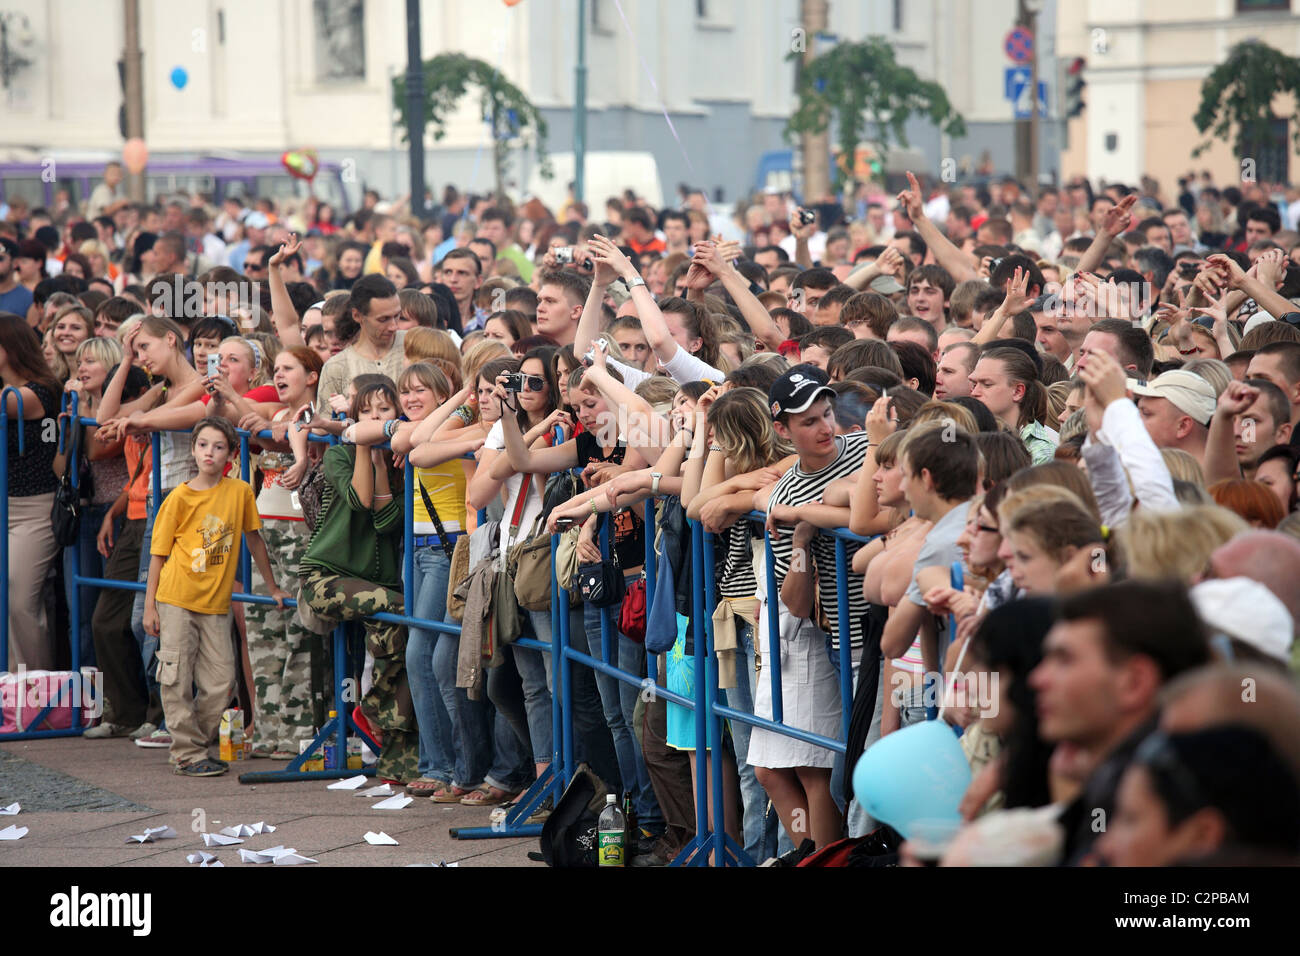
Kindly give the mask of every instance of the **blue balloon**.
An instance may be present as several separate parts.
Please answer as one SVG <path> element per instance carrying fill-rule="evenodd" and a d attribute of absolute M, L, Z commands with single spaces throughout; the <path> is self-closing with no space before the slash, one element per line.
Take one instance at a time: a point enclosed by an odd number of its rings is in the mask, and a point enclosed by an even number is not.
<path fill-rule="evenodd" d="M 170 79 L 174 87 L 178 90 L 182 90 L 187 85 L 188 79 L 188 72 L 183 66 L 175 66 L 170 74 Z"/>
<path fill-rule="evenodd" d="M 853 776 L 855 796 L 862 807 L 874 818 L 890 825 L 906 838 L 912 835 L 913 825 L 920 822 L 960 821 L 959 803 L 971 780 L 970 768 L 959 741 L 950 726 L 936 719 L 909 726 L 883 737 L 868 749 L 858 761 Z"/>

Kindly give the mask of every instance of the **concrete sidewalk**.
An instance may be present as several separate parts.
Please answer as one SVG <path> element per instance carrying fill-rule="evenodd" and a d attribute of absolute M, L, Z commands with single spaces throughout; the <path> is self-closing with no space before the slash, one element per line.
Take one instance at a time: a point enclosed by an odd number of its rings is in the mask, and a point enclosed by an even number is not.
<path fill-rule="evenodd" d="M 238 846 L 206 849 L 228 866 L 253 866 L 240 862 L 238 850 L 288 846 L 324 865 L 397 866 L 446 862 L 467 866 L 543 866 L 528 860 L 526 853 L 539 847 L 536 837 L 457 841 L 449 836 L 448 828 L 489 826 L 489 810 L 455 805 L 438 805 L 423 797 L 399 811 L 371 810 L 374 800 L 357 797 L 355 792 L 326 790 L 332 780 L 250 785 L 238 783 L 240 772 L 282 770 L 286 763 L 262 759 L 237 763 L 226 776 L 188 779 L 172 774 L 167 750 L 142 749 L 125 739 L 93 740 L 71 737 L 0 744 L 0 808 L 20 801 L 20 815 L 0 818 L 0 830 L 13 823 L 30 829 L 19 841 L 0 841 L 0 866 L 151 867 L 188 866 L 185 856 L 204 848 L 201 833 L 261 821 L 277 826 L 275 833 L 248 837 Z M 126 844 L 127 837 L 164 824 L 175 829 L 178 838 L 147 844 Z M 400 846 L 369 846 L 363 836 L 369 830 L 387 832 Z"/>

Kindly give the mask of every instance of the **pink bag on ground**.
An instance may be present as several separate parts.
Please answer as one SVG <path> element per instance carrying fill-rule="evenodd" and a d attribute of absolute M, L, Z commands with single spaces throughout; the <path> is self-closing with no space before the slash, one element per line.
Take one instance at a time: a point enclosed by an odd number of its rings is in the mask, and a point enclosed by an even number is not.
<path fill-rule="evenodd" d="M 39 730 L 68 729 L 72 727 L 74 706 L 81 705 L 81 728 L 89 727 L 99 723 L 103 705 L 102 680 L 98 668 L 86 667 L 79 671 L 43 671 L 0 672 L 0 734 Z M 46 707 L 51 708 L 37 726 L 33 726 Z"/>

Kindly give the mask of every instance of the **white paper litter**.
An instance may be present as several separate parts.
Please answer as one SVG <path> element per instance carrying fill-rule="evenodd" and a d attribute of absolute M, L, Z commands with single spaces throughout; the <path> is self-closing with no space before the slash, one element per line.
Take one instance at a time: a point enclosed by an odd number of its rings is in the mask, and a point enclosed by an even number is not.
<path fill-rule="evenodd" d="M 372 805 L 372 810 L 399 810 L 404 808 L 413 802 L 413 798 L 403 794 L 397 794 Z"/>
<path fill-rule="evenodd" d="M 221 833 L 204 833 L 202 838 L 206 847 L 219 846 L 227 846 L 241 844 L 243 840 L 228 836 Z"/>
<path fill-rule="evenodd" d="M 275 833 L 276 827 L 260 821 L 251 825 L 243 824 L 235 825 L 223 828 L 219 833 L 231 837 L 247 837 L 267 833 Z"/>
<path fill-rule="evenodd" d="M 125 842 L 129 844 L 133 842 L 142 844 L 155 842 L 157 840 L 175 838 L 177 835 L 175 830 L 168 826 L 162 826 L 154 828 L 147 828 L 143 834 L 133 835 L 127 838 Z"/>
<path fill-rule="evenodd" d="M 295 848 L 287 848 L 283 845 L 259 851 L 244 849 L 239 851 L 242 862 L 260 864 L 268 862 L 279 865 L 288 865 L 311 864 L 318 861 L 299 855 Z"/>
<path fill-rule="evenodd" d="M 394 792 L 389 784 L 385 783 L 368 789 L 356 794 L 356 796 L 367 798 L 392 796 Z"/>
<path fill-rule="evenodd" d="M 371 845 L 390 845 L 394 846 L 399 845 L 397 841 L 383 831 L 377 832 L 369 831 L 364 836 L 367 843 Z"/>
<path fill-rule="evenodd" d="M 278 856 L 273 861 L 274 865 L 290 865 L 313 864 L 319 862 L 315 859 L 307 858 L 296 853 L 291 853 Z"/>
<path fill-rule="evenodd" d="M 0 816 L 17 815 L 20 811 L 20 804 L 15 802 L 6 807 L 0 809 Z"/>
<path fill-rule="evenodd" d="M 365 775 L 358 775 L 349 778 L 340 780 L 327 786 L 328 790 L 354 790 L 359 788 L 365 784 L 369 778 Z"/>
<path fill-rule="evenodd" d="M 27 827 L 21 827 L 15 824 L 0 830 L 0 840 L 17 840 L 26 836 L 29 831 Z"/>
<path fill-rule="evenodd" d="M 188 863 L 192 864 L 196 863 L 209 864 L 217 859 L 215 855 L 201 851 L 199 853 L 189 854 L 186 858 Z"/>

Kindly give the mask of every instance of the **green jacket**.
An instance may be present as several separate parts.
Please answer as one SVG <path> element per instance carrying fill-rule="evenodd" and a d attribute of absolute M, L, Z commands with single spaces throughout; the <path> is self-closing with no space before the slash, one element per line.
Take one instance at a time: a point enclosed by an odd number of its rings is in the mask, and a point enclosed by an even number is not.
<path fill-rule="evenodd" d="M 341 444 L 328 447 L 322 462 L 325 484 L 321 514 L 302 561 L 302 568 L 311 567 L 393 588 L 401 588 L 400 554 L 404 529 L 402 473 L 389 471 L 393 498 L 377 510 L 363 507 L 351 483 L 357 446 Z"/>

